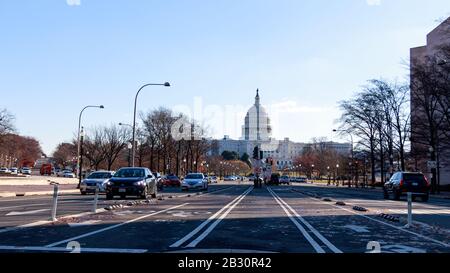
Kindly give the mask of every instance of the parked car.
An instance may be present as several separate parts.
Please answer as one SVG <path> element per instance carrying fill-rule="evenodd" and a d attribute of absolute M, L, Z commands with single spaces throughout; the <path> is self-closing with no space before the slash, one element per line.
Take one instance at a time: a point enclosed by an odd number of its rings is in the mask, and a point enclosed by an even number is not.
<path fill-rule="evenodd" d="M 281 176 L 279 180 L 279 184 L 284 184 L 288 185 L 290 184 L 290 180 L 289 176 Z"/>
<path fill-rule="evenodd" d="M 210 179 L 210 183 L 213 184 L 219 183 L 218 182 L 218 180 L 217 176 L 211 176 Z"/>
<path fill-rule="evenodd" d="M 237 181 L 237 177 L 235 176 L 225 176 L 224 179 L 224 181 Z"/>
<path fill-rule="evenodd" d="M 305 177 L 298 177 L 296 182 L 303 183 L 308 183 L 308 179 Z"/>
<path fill-rule="evenodd" d="M 92 173 L 80 183 L 80 191 L 82 195 L 86 195 L 88 193 L 95 193 L 97 187 L 99 188 L 99 192 L 101 193 L 105 193 L 106 191 L 106 182 L 108 182 L 110 178 L 114 175 L 114 172 L 108 171 L 97 171 Z"/>
<path fill-rule="evenodd" d="M 70 170 L 65 170 L 61 175 L 61 177 L 68 178 L 76 178 L 76 175 Z"/>
<path fill-rule="evenodd" d="M 9 169 L 11 174 L 18 174 L 18 168 L 14 167 Z"/>
<path fill-rule="evenodd" d="M 182 190 L 183 191 L 187 191 L 190 189 L 197 189 L 204 190 L 204 191 L 208 190 L 208 182 L 203 173 L 191 173 L 186 176 L 182 182 L 181 186 Z"/>
<path fill-rule="evenodd" d="M 21 167 L 21 173 L 25 175 L 30 175 L 32 174 L 32 170 L 31 169 L 27 167 L 23 167 L 22 169 Z"/>
<path fill-rule="evenodd" d="M 106 198 L 109 200 L 114 198 L 114 196 L 121 196 L 119 197 L 124 198 L 131 195 L 136 196 L 143 199 L 147 199 L 149 195 L 153 198 L 157 198 L 157 183 L 156 178 L 151 171 L 147 168 L 120 168 L 106 184 Z"/>
<path fill-rule="evenodd" d="M 0 173 L 8 174 L 12 172 L 8 169 L 9 168 L 3 167 L 1 168 L 0 169 Z"/>
<path fill-rule="evenodd" d="M 399 200 L 403 194 L 404 196 L 410 191 L 413 195 L 414 200 L 417 196 L 421 197 L 422 201 L 427 202 L 429 199 L 429 192 L 431 186 L 424 174 L 420 173 L 404 172 L 398 172 L 393 175 L 389 181 L 384 184 L 383 190 L 385 199 L 389 199 L 392 193 L 394 200 Z"/>
<path fill-rule="evenodd" d="M 171 187 L 179 187 L 181 186 L 181 182 L 179 178 L 175 175 L 171 174 L 173 175 L 168 175 L 164 178 L 163 182 L 164 186 Z"/>

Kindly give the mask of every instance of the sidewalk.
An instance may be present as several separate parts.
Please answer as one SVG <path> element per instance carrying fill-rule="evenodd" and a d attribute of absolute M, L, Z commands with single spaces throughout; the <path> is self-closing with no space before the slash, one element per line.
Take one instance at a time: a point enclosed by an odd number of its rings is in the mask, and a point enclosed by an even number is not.
<path fill-rule="evenodd" d="M 49 195 L 53 194 L 53 190 L 54 190 L 53 186 L 49 185 L 42 186 L 38 185 L 0 185 L 0 197 L 10 197 L 21 196 L 26 195 L 24 196 L 37 195 Z M 59 194 L 66 193 L 64 194 L 73 193 L 79 193 L 79 189 L 76 189 L 76 185 L 59 185 Z"/>
<path fill-rule="evenodd" d="M 38 195 L 49 195 L 53 194 L 54 187 L 49 184 L 48 180 L 54 181 L 60 183 L 59 188 L 59 193 L 69 194 L 70 193 L 77 193 L 80 191 L 76 188 L 79 180 L 73 179 L 61 178 L 53 177 L 49 177 L 33 176 L 35 177 L 19 178 L 6 178 L 4 177 L 0 178 L 0 197 L 8 197 Z"/>
<path fill-rule="evenodd" d="M 333 185 L 328 186 L 326 182 L 325 183 L 321 182 L 314 182 L 310 184 L 307 185 L 309 185 L 320 186 L 325 188 L 344 189 L 352 190 L 357 191 L 364 191 L 369 192 L 369 191 L 382 193 L 382 188 L 370 188 L 372 187 L 366 188 L 356 188 L 352 185 L 351 189 L 350 187 L 349 189 L 348 185 L 342 186 L 337 187 Z M 450 192 L 441 192 L 440 194 L 436 194 L 434 195 L 430 194 L 430 197 L 433 198 L 450 200 Z"/>

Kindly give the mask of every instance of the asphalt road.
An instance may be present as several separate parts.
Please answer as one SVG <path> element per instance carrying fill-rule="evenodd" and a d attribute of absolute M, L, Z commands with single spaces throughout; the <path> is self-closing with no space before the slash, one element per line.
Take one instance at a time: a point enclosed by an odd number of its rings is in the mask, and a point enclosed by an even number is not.
<path fill-rule="evenodd" d="M 45 222 L 50 216 L 50 196 L 0 199 L 0 252 L 31 252 L 72 251 L 72 245 L 83 252 L 150 253 L 173 252 L 227 253 L 234 252 L 245 253 L 249 252 L 314 253 L 364 253 L 372 250 L 390 253 L 433 253 L 450 252 L 449 235 L 447 229 L 449 204 L 444 200 L 432 200 L 428 203 L 414 203 L 414 207 L 421 210 L 413 227 L 406 230 L 403 222 L 392 222 L 377 215 L 389 211 L 402 219 L 406 201 L 384 201 L 376 191 L 341 189 L 307 185 L 254 188 L 251 183 L 211 185 L 208 193 L 181 193 L 178 189 L 167 189 L 160 197 L 149 202 L 74 218 L 66 218 L 54 223 Z M 67 195 L 60 198 L 58 209 L 59 217 L 91 211 L 93 196 Z M 100 197 L 99 208 L 116 203 L 127 204 L 134 200 L 121 200 L 107 201 Z M 354 205 L 367 207 L 368 211 L 364 212 L 353 210 Z M 17 227 L 36 222 L 35 226 L 18 228 Z M 336 205 L 336 201 L 345 202 L 345 206 Z"/>

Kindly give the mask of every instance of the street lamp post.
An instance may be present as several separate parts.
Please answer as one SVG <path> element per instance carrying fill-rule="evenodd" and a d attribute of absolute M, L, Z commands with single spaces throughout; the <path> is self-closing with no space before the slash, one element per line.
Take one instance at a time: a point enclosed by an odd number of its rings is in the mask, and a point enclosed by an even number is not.
<path fill-rule="evenodd" d="M 138 96 L 139 94 L 145 87 L 150 86 L 161 86 L 170 87 L 170 83 L 167 82 L 163 84 L 146 84 L 141 87 L 137 92 L 135 98 L 134 108 L 133 123 L 132 143 L 132 166 L 135 167 L 135 155 L 136 145 L 135 141 L 136 121 L 136 112 Z"/>
<path fill-rule="evenodd" d="M 82 178 L 82 174 L 83 156 L 83 148 L 84 134 L 84 130 L 82 126 L 80 134 L 80 149 L 79 172 L 79 184 L 77 185 L 81 185 Z"/>
<path fill-rule="evenodd" d="M 133 146 L 131 142 L 129 142 L 127 146 L 128 148 L 128 167 L 131 167 L 131 152 L 132 146 Z M 133 128 L 133 126 L 129 124 L 124 123 L 119 123 L 118 125 L 120 126 L 124 126 L 128 127 Z"/>
<path fill-rule="evenodd" d="M 77 145 L 78 143 L 77 152 L 77 170 L 81 169 L 80 168 L 80 134 L 82 118 L 82 115 L 85 110 L 89 108 L 95 108 L 104 109 L 104 106 L 102 105 L 94 106 L 96 105 L 90 105 L 86 106 L 80 111 L 78 123 L 78 128 Z M 78 184 L 77 188 L 81 187 L 80 186 L 80 184 Z"/>

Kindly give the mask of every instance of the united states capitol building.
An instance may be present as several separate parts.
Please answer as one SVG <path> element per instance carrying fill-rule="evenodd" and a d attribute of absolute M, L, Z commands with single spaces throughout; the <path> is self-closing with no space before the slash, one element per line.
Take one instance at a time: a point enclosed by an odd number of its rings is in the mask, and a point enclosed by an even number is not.
<path fill-rule="evenodd" d="M 293 166 L 295 159 L 302 155 L 303 151 L 312 144 L 293 142 L 287 137 L 282 140 L 277 140 L 271 137 L 272 132 L 271 121 L 269 116 L 266 110 L 261 103 L 261 98 L 259 94 L 259 90 L 257 90 L 254 104 L 248 111 L 245 117 L 244 124 L 242 128 L 242 137 L 238 140 L 232 139 L 228 136 L 224 136 L 224 138 L 219 140 L 215 140 L 209 153 L 211 155 L 219 155 L 226 151 L 236 152 L 241 156 L 246 153 L 251 156 L 255 147 L 258 146 L 263 153 L 264 158 L 270 157 L 274 159 L 279 170 Z M 340 154 L 350 154 L 351 150 L 351 144 L 347 143 L 326 142 L 325 146 L 336 151 Z"/>

